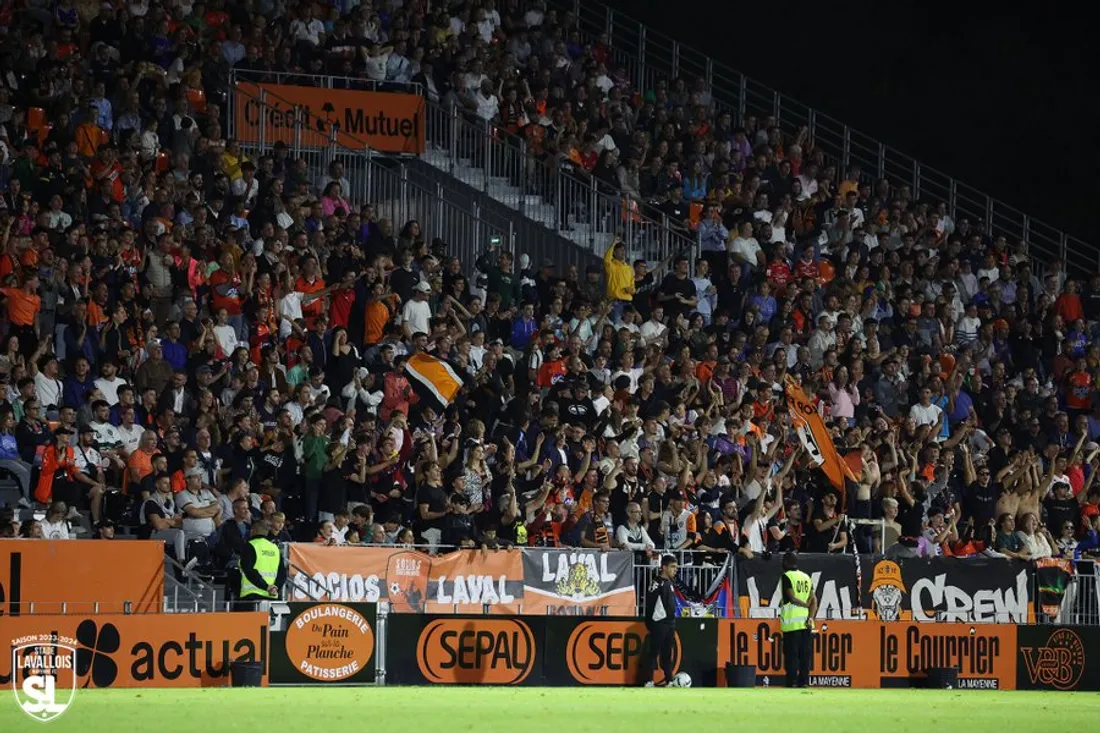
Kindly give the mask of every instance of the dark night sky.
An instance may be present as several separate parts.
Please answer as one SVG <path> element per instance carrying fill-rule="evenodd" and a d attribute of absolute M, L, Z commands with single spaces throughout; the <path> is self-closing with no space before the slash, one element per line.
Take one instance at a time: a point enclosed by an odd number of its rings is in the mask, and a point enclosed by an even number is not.
<path fill-rule="evenodd" d="M 965 2 L 942 8 L 900 0 L 872 7 L 857 3 L 729 3 L 729 10 L 673 15 L 666 3 L 611 0 L 611 5 L 734 68 L 1020 210 L 1094 244 L 1100 245 L 1100 220 L 1091 211 L 1100 195 L 1100 181 L 1095 174 L 1098 106 L 1094 85 L 1100 63 L 1091 26 L 1057 3 L 1046 4 L 1026 16 L 982 17 Z"/>

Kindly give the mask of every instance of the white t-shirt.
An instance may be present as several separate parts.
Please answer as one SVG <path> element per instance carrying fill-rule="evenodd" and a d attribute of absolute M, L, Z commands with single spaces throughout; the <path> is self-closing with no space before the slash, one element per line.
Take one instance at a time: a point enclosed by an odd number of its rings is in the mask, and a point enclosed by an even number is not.
<path fill-rule="evenodd" d="M 138 449 L 144 429 L 143 427 L 135 423 L 128 429 L 123 425 L 118 426 L 118 431 L 121 437 L 123 444 L 123 449 L 127 455 Z"/>
<path fill-rule="evenodd" d="M 759 243 L 754 237 L 745 238 L 738 236 L 731 243 L 731 253 L 740 255 L 750 264 L 754 266 L 758 266 L 758 260 L 757 255 L 761 250 Z"/>
<path fill-rule="evenodd" d="M 633 393 L 637 390 L 640 378 L 643 376 L 644 372 L 643 368 L 633 368 L 628 371 L 618 370 L 611 375 L 612 387 L 620 376 L 628 376 L 630 380 L 629 392 Z"/>
<path fill-rule="evenodd" d="M 927 408 L 918 403 L 912 406 L 910 410 L 910 415 L 916 422 L 918 427 L 926 425 L 935 425 L 942 410 L 936 404 L 930 404 Z"/>
<path fill-rule="evenodd" d="M 364 68 L 366 77 L 374 81 L 385 81 L 387 69 L 390 53 L 384 53 L 376 56 L 369 56 L 364 61 Z"/>
<path fill-rule="evenodd" d="M 83 448 L 78 445 L 73 447 L 74 453 L 74 461 L 75 465 L 80 472 L 94 479 L 97 475 L 97 471 L 101 467 L 103 459 L 98 451 L 94 448 Z"/>
<path fill-rule="evenodd" d="M 108 450 L 120 447 L 124 447 L 124 440 L 118 428 L 109 422 L 93 422 L 88 425 L 95 431 L 96 442 L 98 446 Z"/>
<path fill-rule="evenodd" d="M 291 24 L 291 33 L 297 40 L 304 41 L 316 46 L 320 44 L 320 36 L 324 31 L 324 23 L 318 19 L 312 19 L 308 21 L 296 20 Z"/>
<path fill-rule="evenodd" d="M 292 332 L 292 326 L 293 322 L 303 317 L 302 304 L 302 300 L 305 294 L 298 291 L 289 291 L 278 302 L 277 308 L 280 319 L 280 337 L 286 339 Z"/>
<path fill-rule="evenodd" d="M 667 330 L 667 326 L 657 321 L 649 320 L 642 324 L 640 331 L 647 343 L 659 339 Z"/>
<path fill-rule="evenodd" d="M 49 378 L 42 371 L 35 375 L 35 389 L 38 400 L 45 407 L 51 406 L 60 407 L 62 404 L 63 390 L 63 385 L 61 381 L 55 378 Z"/>
<path fill-rule="evenodd" d="M 768 519 L 761 517 L 752 521 L 746 529 L 748 536 L 749 547 L 755 553 L 763 553 L 768 551 L 764 541 L 764 535 L 767 530 Z"/>
<path fill-rule="evenodd" d="M 499 111 L 499 101 L 495 95 L 491 94 L 487 96 L 480 92 L 474 95 L 477 105 L 477 114 L 480 119 L 487 121 L 494 119 L 497 115 Z"/>
<path fill-rule="evenodd" d="M 418 332 L 430 334 L 431 307 L 427 301 L 408 300 L 402 308 L 401 315 L 403 323 L 407 323 L 409 327 L 409 331 L 414 334 Z"/>
<path fill-rule="evenodd" d="M 215 338 L 219 346 L 226 357 L 229 357 L 237 347 L 238 341 L 236 330 L 230 325 L 219 325 L 214 328 Z"/>
<path fill-rule="evenodd" d="M 123 386 L 127 384 L 126 380 L 120 378 L 116 375 L 111 381 L 101 377 L 95 380 L 95 386 L 102 392 L 104 400 L 112 407 L 118 404 L 118 390 Z"/>
<path fill-rule="evenodd" d="M 70 535 L 68 522 L 64 519 L 55 524 L 43 519 L 40 523 L 44 539 L 55 539 L 66 540 L 71 539 Z"/>

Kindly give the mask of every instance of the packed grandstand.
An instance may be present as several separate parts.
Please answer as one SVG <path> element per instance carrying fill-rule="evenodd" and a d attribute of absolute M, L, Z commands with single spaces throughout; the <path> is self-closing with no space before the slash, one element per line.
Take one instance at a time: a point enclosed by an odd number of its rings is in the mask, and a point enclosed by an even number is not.
<path fill-rule="evenodd" d="M 662 551 L 688 551 L 700 566 L 797 549 L 808 553 L 1073 561 L 1100 553 L 1100 404 L 1097 395 L 1100 277 L 1031 259 L 1025 239 L 1009 240 L 892 181 L 826 157 L 807 131 L 717 107 L 704 78 L 659 79 L 643 89 L 613 59 L 607 38 L 582 38 L 565 14 L 533 2 L 366 3 L 337 8 L 270 3 L 31 2 L 5 7 L 0 106 L 0 268 L 4 304 L 0 353 L 0 471 L 7 480 L 0 538 L 157 538 L 185 572 L 220 580 L 236 565 L 253 521 L 264 518 L 278 541 L 406 547 L 442 554 L 458 548 L 561 547 L 632 551 L 642 566 Z M 231 120 L 237 75 L 255 85 L 328 86 L 421 96 L 513 150 L 512 183 L 544 196 L 557 174 L 589 182 L 622 205 L 622 216 L 666 228 L 678 246 L 656 250 L 632 237 L 602 239 L 577 258 L 575 240 L 556 238 L 565 256 L 532 259 L 523 239 L 448 241 L 416 220 L 389 220 L 363 197 L 365 169 L 265 133 L 243 148 Z M 553 236 L 593 218 L 584 201 L 562 201 L 559 186 Z M 890 585 L 888 566 L 867 567 L 872 589 Z M 428 131 L 428 149 L 458 143 Z"/>

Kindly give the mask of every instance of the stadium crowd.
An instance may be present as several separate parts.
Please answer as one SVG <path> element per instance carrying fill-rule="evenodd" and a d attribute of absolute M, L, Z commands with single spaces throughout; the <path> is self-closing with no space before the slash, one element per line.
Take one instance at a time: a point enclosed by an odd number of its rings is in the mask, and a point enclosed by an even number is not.
<path fill-rule="evenodd" d="M 1076 281 L 1054 263 L 1033 263 L 1025 243 L 985 236 L 977 222 L 953 221 L 942 203 L 915 199 L 908 188 L 836 168 L 816 153 L 805 131 L 788 138 L 771 121 L 716 114 L 705 84 L 682 78 L 635 91 L 603 42 L 587 44 L 541 2 L 379 3 L 337 7 L 269 3 L 30 3 L 8 12 L 0 64 L 0 333 L 0 466 L 23 494 L 0 523 L 0 535 L 63 538 L 130 525 L 140 536 L 162 538 L 175 558 L 213 565 L 232 563 L 259 516 L 271 522 L 276 537 L 321 542 L 497 547 L 518 544 L 730 553 L 879 551 L 899 555 L 1089 556 L 1100 552 L 1100 404 L 1095 386 L 1100 364 L 1100 276 Z M 338 161 L 318 171 L 280 145 L 251 160 L 224 128 L 230 69 L 340 74 L 377 82 L 418 82 L 429 97 L 527 138 L 530 154 L 590 175 L 698 237 L 699 246 L 658 264 L 628 260 L 628 246 L 617 241 L 586 268 L 520 267 L 523 253 L 487 248 L 476 262 L 461 262 L 417 223 L 378 220 L 369 201 L 348 201 L 350 172 Z M 790 379 L 812 396 L 855 480 L 833 487 L 799 446 L 783 394 Z M 456 400 L 442 403 L 407 372 L 408 357 L 425 353 L 448 363 L 464 382 Z"/>

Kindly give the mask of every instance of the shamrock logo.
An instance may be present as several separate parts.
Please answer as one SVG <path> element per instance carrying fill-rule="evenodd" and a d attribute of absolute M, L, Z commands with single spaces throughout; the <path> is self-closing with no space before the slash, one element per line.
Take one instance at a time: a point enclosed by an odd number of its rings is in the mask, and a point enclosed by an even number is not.
<path fill-rule="evenodd" d="M 121 645 L 120 635 L 116 626 L 107 622 L 100 629 L 94 620 L 88 619 L 81 622 L 76 631 L 76 638 L 80 646 L 77 651 L 77 674 L 83 678 L 91 672 L 91 683 L 100 688 L 110 687 L 117 677 L 118 669 L 115 661 L 110 655 L 118 651 Z M 85 687 L 89 686 L 87 681 Z"/>

